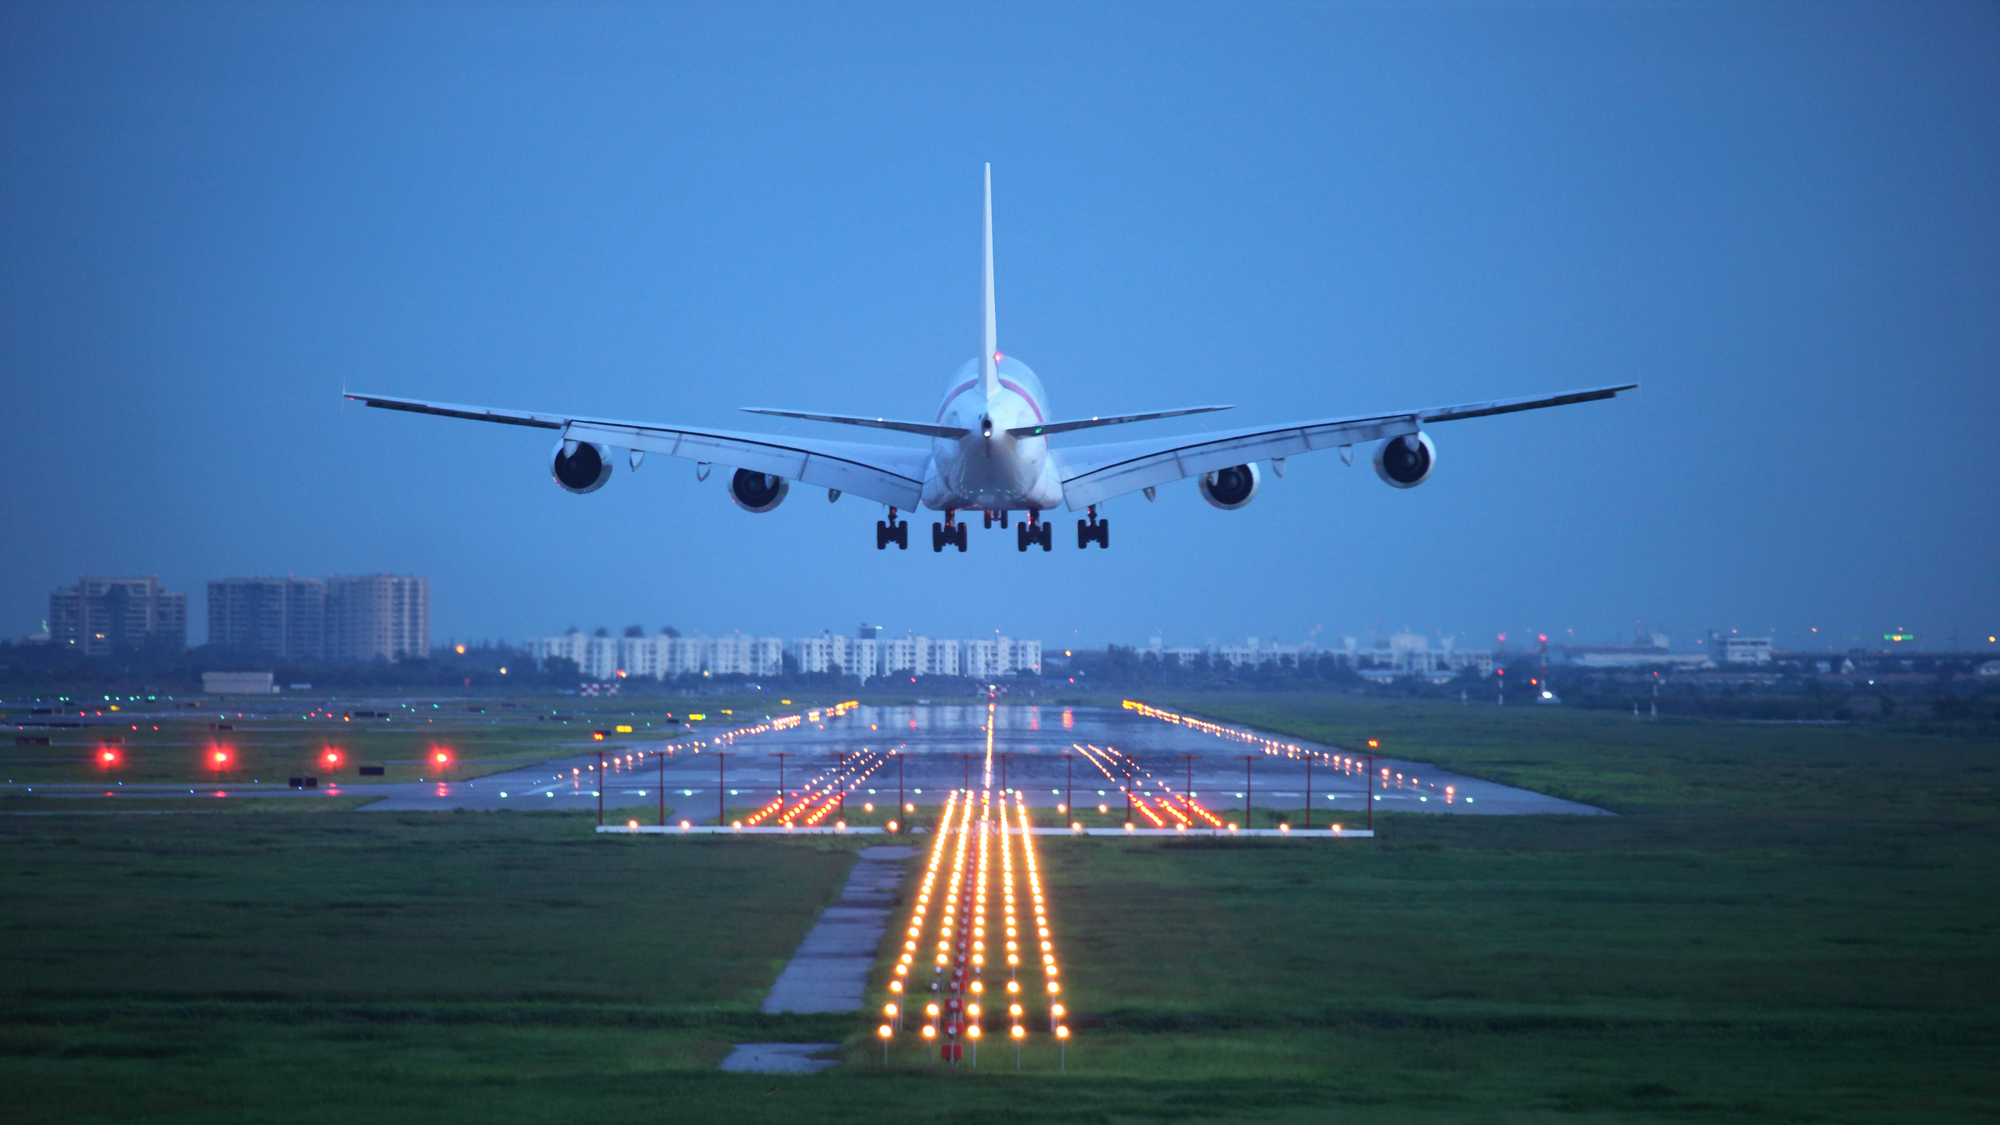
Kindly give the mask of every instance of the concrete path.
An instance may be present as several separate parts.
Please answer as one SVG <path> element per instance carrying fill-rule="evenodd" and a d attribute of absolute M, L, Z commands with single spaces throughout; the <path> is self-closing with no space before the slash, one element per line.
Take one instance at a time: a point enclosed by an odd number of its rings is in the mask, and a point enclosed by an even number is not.
<path fill-rule="evenodd" d="M 895 892 L 903 876 L 903 862 L 915 854 L 914 847 L 874 846 L 862 850 L 836 904 L 826 909 L 779 976 L 762 1005 L 762 1012 L 850 1012 L 862 1008 L 865 985 L 890 918 Z"/>
<path fill-rule="evenodd" d="M 838 1059 L 811 1059 L 811 1055 L 837 1049 L 838 1043 L 751 1043 L 734 1045 L 734 1051 L 722 1062 L 720 1070 L 732 1072 L 774 1073 L 810 1073 L 838 1065 Z"/>

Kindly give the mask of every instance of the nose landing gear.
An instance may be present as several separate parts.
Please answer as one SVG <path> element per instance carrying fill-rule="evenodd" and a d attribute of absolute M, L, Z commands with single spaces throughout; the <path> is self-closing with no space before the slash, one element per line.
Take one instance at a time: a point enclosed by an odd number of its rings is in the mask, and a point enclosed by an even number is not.
<path fill-rule="evenodd" d="M 997 512 L 989 510 L 983 512 L 984 522 L 984 528 L 989 530 L 993 527 L 996 520 L 1001 528 L 1005 530 L 1009 525 L 1009 512 L 1004 509 Z"/>
<path fill-rule="evenodd" d="M 906 550 L 908 546 L 908 521 L 898 521 L 896 509 L 892 507 L 889 511 L 887 521 L 877 521 L 876 544 L 878 550 L 885 549 L 890 542 L 896 543 L 900 549 Z"/>
<path fill-rule="evenodd" d="M 1017 551 L 1026 552 L 1031 544 L 1039 544 L 1045 552 L 1052 550 L 1053 534 L 1053 525 L 1040 520 L 1039 510 L 1031 510 L 1028 521 L 1017 527 Z"/>
<path fill-rule="evenodd" d="M 1077 524 L 1077 544 L 1079 549 L 1086 549 L 1093 540 L 1103 549 L 1109 549 L 1109 520 L 1099 520 L 1094 504 L 1087 509 L 1088 520 L 1078 519 Z"/>

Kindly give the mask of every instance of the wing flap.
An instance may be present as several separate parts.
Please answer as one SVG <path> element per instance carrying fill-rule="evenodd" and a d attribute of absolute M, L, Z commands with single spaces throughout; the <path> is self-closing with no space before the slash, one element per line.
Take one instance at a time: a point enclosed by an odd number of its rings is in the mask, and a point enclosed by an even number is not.
<path fill-rule="evenodd" d="M 1609 399 L 1638 384 L 1583 389 L 1560 394 L 1501 400 L 1372 416 L 1310 422 L 1284 426 L 1052 450 L 1064 486 L 1066 507 L 1075 510 L 1134 491 L 1254 461 L 1286 457 L 1332 447 L 1372 442 L 1416 432 L 1422 425 Z"/>
<path fill-rule="evenodd" d="M 1335 446 L 1356 444 L 1414 432 L 1419 428 L 1413 415 L 1398 417 L 1365 419 L 1203 435 L 1200 441 L 1142 441 L 1053 451 L 1064 483 L 1066 507 L 1075 510 L 1147 487 L 1197 476 L 1239 464 L 1292 456 Z"/>
<path fill-rule="evenodd" d="M 347 397 L 379 408 L 564 431 L 563 438 L 763 472 L 908 509 L 916 508 L 931 454 L 926 450 L 591 419 L 356 394 Z"/>

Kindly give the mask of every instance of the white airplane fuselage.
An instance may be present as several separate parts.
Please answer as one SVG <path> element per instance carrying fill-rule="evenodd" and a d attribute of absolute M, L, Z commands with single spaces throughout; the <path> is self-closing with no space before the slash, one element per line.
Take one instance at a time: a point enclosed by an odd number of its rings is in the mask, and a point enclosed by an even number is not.
<path fill-rule="evenodd" d="M 1016 437 L 1009 430 L 1050 422 L 1048 398 L 1039 378 L 1024 363 L 1003 355 L 997 360 L 997 379 L 984 381 L 979 360 L 967 362 L 954 376 L 934 419 L 940 424 L 967 429 L 963 438 L 934 438 L 931 471 L 923 485 L 923 505 L 933 510 L 1048 511 L 1061 506 L 1063 491 L 1059 475 L 1049 456 L 1046 436 Z"/>

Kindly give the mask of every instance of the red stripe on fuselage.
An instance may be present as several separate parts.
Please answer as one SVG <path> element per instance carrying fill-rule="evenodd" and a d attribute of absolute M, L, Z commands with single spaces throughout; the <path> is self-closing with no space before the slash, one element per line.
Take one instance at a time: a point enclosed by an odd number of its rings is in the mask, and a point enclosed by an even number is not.
<path fill-rule="evenodd" d="M 1003 387 L 1011 390 L 1028 402 L 1036 415 L 1038 424 L 1046 421 L 1038 404 L 1033 397 L 1017 384 L 1003 378 L 999 380 Z"/>
<path fill-rule="evenodd" d="M 1044 415 L 1035 399 L 1019 385 L 1003 378 L 998 380 L 1001 386 L 1012 391 L 1027 401 L 1036 415 L 1038 423 L 1046 422 Z M 978 380 L 970 380 L 952 389 L 943 400 L 934 420 L 939 422 L 952 401 L 961 394 L 977 385 Z"/>
<path fill-rule="evenodd" d="M 977 380 L 970 380 L 952 389 L 941 403 L 935 421 L 941 421 L 946 410 L 952 401 L 961 394 L 977 385 Z"/>

